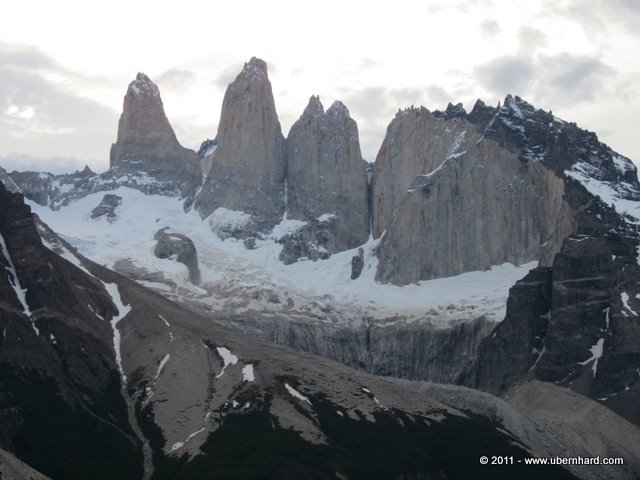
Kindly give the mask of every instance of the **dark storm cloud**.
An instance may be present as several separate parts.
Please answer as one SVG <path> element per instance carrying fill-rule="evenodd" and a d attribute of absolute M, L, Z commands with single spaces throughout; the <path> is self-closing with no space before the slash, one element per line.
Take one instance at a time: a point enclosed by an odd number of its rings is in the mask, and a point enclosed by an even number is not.
<path fill-rule="evenodd" d="M 530 60 L 513 56 L 505 56 L 496 58 L 483 65 L 476 67 L 474 74 L 482 86 L 493 92 L 499 93 L 503 92 L 512 93 L 520 93 L 526 91 L 535 74 L 535 69 Z"/>
<path fill-rule="evenodd" d="M 182 69 L 172 68 L 162 73 L 155 78 L 155 82 L 163 89 L 178 91 L 186 89 L 192 84 L 196 77 L 195 73 L 191 71 Z"/>

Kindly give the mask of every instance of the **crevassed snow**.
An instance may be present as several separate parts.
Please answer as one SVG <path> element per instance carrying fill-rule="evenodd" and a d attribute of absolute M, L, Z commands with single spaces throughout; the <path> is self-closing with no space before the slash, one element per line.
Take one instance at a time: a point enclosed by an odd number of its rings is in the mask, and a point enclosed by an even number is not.
<path fill-rule="evenodd" d="M 128 305 L 124 305 L 119 292 L 117 284 L 102 282 L 107 292 L 111 298 L 119 313 L 113 317 L 110 321 L 114 335 L 113 339 L 116 358 L 116 362 L 123 380 L 123 384 L 126 384 L 126 376 L 123 370 L 121 352 L 121 340 L 120 333 L 117 327 L 118 322 L 130 312 L 132 307 Z"/>
<path fill-rule="evenodd" d="M 243 377 L 243 381 L 252 382 L 255 380 L 253 364 L 249 364 L 245 366 L 244 366 L 242 370 Z"/>
<path fill-rule="evenodd" d="M 285 387 L 290 395 L 302 401 L 306 402 L 311 405 L 311 403 L 309 399 L 287 383 L 285 383 Z"/>
<path fill-rule="evenodd" d="M 26 295 L 27 289 L 21 287 L 20 281 L 18 277 L 16 269 L 8 250 L 8 248 L 2 235 L 0 233 L 0 248 L 1 248 L 5 259 L 8 265 L 5 267 L 9 275 L 9 282 L 13 288 L 16 295 L 23 308 L 23 313 L 28 316 L 31 322 L 31 325 L 35 333 L 39 336 L 39 330 L 36 326 L 32 316 L 32 313 L 26 299 Z"/>
<path fill-rule="evenodd" d="M 251 220 L 251 215 L 241 211 L 231 210 L 223 207 L 219 207 L 208 217 L 210 225 L 214 228 L 237 229 L 241 229 L 247 225 Z"/>
<path fill-rule="evenodd" d="M 326 296 L 333 304 L 374 310 L 377 317 L 386 313 L 438 311 L 443 322 L 449 317 L 449 306 L 456 306 L 456 319 L 475 318 L 484 315 L 491 320 L 500 321 L 504 316 L 509 288 L 535 266 L 535 262 L 519 266 L 504 264 L 483 272 L 470 272 L 454 277 L 426 281 L 401 287 L 375 282 L 377 259 L 373 252 L 380 239 L 371 239 L 363 245 L 365 265 L 361 277 L 351 281 L 351 260 L 358 248 L 332 255 L 329 259 L 315 262 L 305 260 L 286 266 L 278 258 L 282 248 L 276 239 L 305 225 L 303 221 L 284 219 L 266 238 L 257 240 L 255 249 L 247 250 L 241 241 L 230 238 L 222 240 L 213 233 L 207 220 L 203 221 L 196 211 L 183 212 L 183 202 L 176 198 L 144 194 L 127 186 L 87 196 L 55 211 L 29 201 L 32 208 L 52 229 L 59 233 L 85 256 L 112 269 L 117 260 L 127 258 L 137 267 L 153 272 L 161 271 L 165 279 L 198 295 L 204 295 L 203 290 L 193 288 L 188 279 L 188 268 L 180 263 L 153 256 L 155 231 L 168 225 L 172 232 L 183 234 L 191 238 L 197 249 L 202 280 L 201 287 L 208 288 L 233 282 L 244 287 L 257 286 L 278 289 L 308 298 Z M 90 214 L 107 192 L 122 196 L 120 215 L 113 223 L 91 221 Z M 64 251 L 63 256 L 81 268 L 76 258 Z"/>
<path fill-rule="evenodd" d="M 220 356 L 223 360 L 224 365 L 221 371 L 216 378 L 220 378 L 224 373 L 226 369 L 229 365 L 235 365 L 238 361 L 238 357 L 233 354 L 228 348 L 224 347 L 217 347 L 217 351 Z"/>

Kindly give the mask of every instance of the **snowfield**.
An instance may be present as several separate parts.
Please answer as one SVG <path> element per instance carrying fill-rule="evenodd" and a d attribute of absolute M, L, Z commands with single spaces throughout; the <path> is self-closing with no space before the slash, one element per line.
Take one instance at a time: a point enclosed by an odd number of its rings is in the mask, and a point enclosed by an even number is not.
<path fill-rule="evenodd" d="M 91 194 L 56 211 L 30 202 L 32 210 L 85 256 L 109 268 L 117 270 L 117 262 L 127 259 L 137 268 L 150 272 L 162 272 L 165 283 L 146 281 L 140 283 L 165 295 L 171 282 L 177 285 L 174 289 L 195 297 L 208 298 L 217 287 L 231 284 L 236 288 L 265 288 L 310 299 L 321 299 L 337 308 L 342 306 L 375 311 L 374 317 L 456 311 L 455 319 L 474 318 L 484 315 L 491 320 L 500 321 L 504 316 L 509 288 L 535 266 L 536 262 L 518 266 L 504 264 L 483 272 L 470 272 L 454 277 L 426 281 L 401 287 L 376 283 L 375 278 L 377 259 L 372 252 L 380 240 L 371 239 L 363 245 L 365 266 L 361 275 L 357 280 L 350 280 L 352 257 L 357 254 L 357 249 L 332 255 L 328 260 L 302 261 L 286 266 L 278 259 L 282 246 L 276 241 L 283 235 L 300 227 L 304 223 L 285 219 L 265 238 L 256 240 L 256 249 L 247 250 L 242 242 L 232 238 L 220 239 L 213 231 L 218 215 L 225 224 L 229 222 L 228 211 L 203 220 L 196 211 L 183 212 L 183 202 L 176 198 L 146 194 L 127 187 L 121 187 L 112 191 Z M 155 246 L 154 234 L 163 227 L 169 227 L 169 232 L 184 234 L 192 239 L 197 249 L 202 281 L 198 287 L 189 283 L 187 266 L 169 259 L 159 259 L 152 254 Z M 108 192 L 122 197 L 122 203 L 116 210 L 117 218 L 112 224 L 104 218 L 91 219 L 90 214 Z"/>

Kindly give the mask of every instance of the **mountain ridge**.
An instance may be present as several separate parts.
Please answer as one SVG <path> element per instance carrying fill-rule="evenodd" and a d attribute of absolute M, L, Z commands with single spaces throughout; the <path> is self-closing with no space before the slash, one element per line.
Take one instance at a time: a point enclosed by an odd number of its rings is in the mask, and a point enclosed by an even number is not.
<path fill-rule="evenodd" d="M 359 150 L 356 125 L 340 102 L 325 111 L 318 97 L 313 97 L 285 140 L 280 129 L 265 63 L 254 57 L 230 86 L 223 111 L 226 125 L 200 154 L 212 164 L 203 184 L 181 191 L 166 179 L 149 176 L 144 162 L 125 175 L 117 176 L 118 167 L 100 176 L 87 170 L 66 176 L 0 171 L 1 179 L 30 198 L 36 211 L 80 251 L 199 314 L 222 321 L 256 337 L 318 353 L 370 372 L 464 384 L 505 397 L 535 382 L 572 391 L 638 425 L 640 349 L 639 306 L 640 187 L 635 164 L 599 141 L 596 135 L 510 95 L 494 108 L 478 100 L 469 113 L 459 103 L 433 113 L 423 107 L 400 110 L 388 127 L 370 182 Z M 166 228 L 169 235 L 191 239 L 202 277 L 198 286 L 172 255 L 160 259 L 150 256 L 154 234 Z M 138 355 L 149 384 L 174 362 L 160 353 L 151 359 Z M 215 355 L 192 360 L 213 373 L 224 356 Z M 175 445 L 197 430 L 195 424 L 168 441 Z M 263 163 L 261 141 L 266 138 L 272 155 Z M 282 381 L 280 393 L 289 393 L 286 384 L 305 397 L 295 385 Z M 156 318 L 150 332 L 134 334 L 139 338 L 163 326 Z M 106 213 L 91 218 L 98 205 Z M 362 270 L 354 276 L 353 265 L 359 263 Z M 144 396 L 142 383 L 135 395 Z"/>

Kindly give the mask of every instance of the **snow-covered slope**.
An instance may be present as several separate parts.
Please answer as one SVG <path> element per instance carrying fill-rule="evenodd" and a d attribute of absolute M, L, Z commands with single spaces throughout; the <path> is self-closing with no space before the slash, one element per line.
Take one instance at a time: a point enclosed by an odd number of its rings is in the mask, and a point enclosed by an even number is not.
<path fill-rule="evenodd" d="M 217 227 L 215 214 L 203 221 L 195 211 L 184 212 L 180 199 L 157 195 L 148 195 L 127 187 L 121 187 L 116 190 L 89 195 L 55 211 L 31 202 L 32 209 L 51 227 L 87 257 L 109 268 L 130 273 L 135 271 L 140 282 L 162 293 L 195 299 L 211 304 L 227 299 L 230 289 L 243 291 L 248 294 L 256 289 L 268 289 L 281 297 L 333 305 L 337 308 L 365 310 L 378 319 L 401 314 L 419 317 L 430 311 L 439 313 L 438 318 L 443 321 L 476 318 L 482 315 L 499 322 L 504 315 L 508 289 L 534 265 L 513 266 L 507 263 L 485 272 L 470 272 L 454 277 L 421 282 L 403 287 L 380 284 L 374 280 L 377 260 L 373 252 L 380 240 L 370 240 L 363 245 L 365 265 L 361 276 L 355 280 L 350 279 L 352 257 L 357 254 L 357 249 L 334 254 L 329 259 L 315 262 L 302 261 L 286 266 L 278 259 L 282 246 L 277 241 L 283 235 L 299 227 L 301 222 L 284 219 L 265 239 L 256 239 L 255 249 L 247 249 L 242 242 L 233 238 L 222 240 L 211 231 Z M 202 278 L 200 286 L 189 283 L 187 267 L 172 260 L 156 258 L 153 253 L 155 232 L 164 227 L 192 238 L 197 250 Z M 112 223 L 103 218 L 91 219 L 91 213 L 106 192 L 123 198 Z M 281 308 L 280 302 L 267 302 L 266 306 Z"/>

